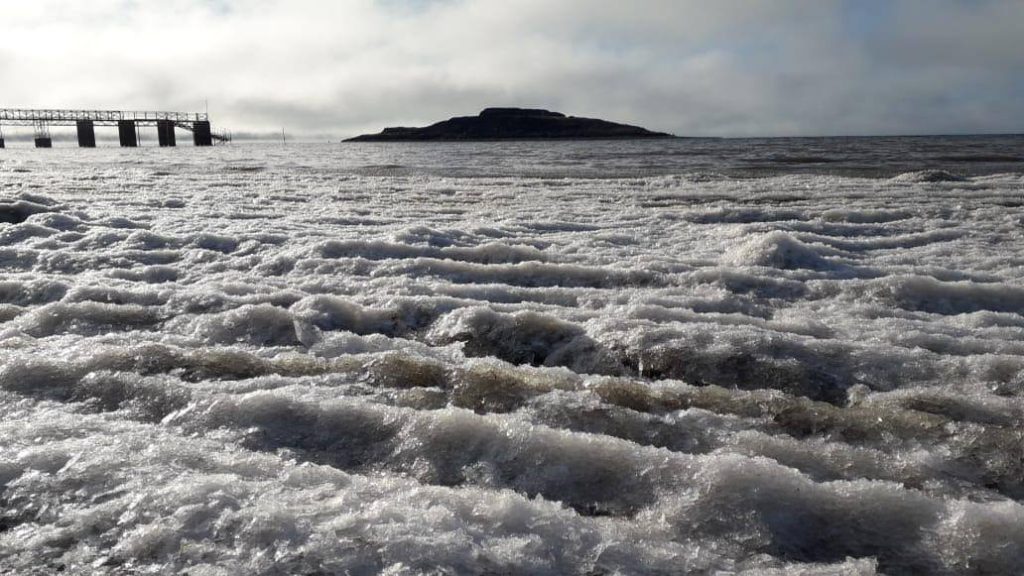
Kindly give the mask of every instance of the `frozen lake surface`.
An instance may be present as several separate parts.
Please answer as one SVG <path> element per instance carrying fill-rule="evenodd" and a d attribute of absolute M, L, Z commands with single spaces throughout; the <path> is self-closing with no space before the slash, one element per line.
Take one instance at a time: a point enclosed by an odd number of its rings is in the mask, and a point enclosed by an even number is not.
<path fill-rule="evenodd" d="M 1024 572 L 1024 143 L 1021 137 L 608 143 L 411 145 L 241 145 L 212 149 L 0 149 L 0 572 L 7 574 L 535 574 L 1011 574 Z"/>

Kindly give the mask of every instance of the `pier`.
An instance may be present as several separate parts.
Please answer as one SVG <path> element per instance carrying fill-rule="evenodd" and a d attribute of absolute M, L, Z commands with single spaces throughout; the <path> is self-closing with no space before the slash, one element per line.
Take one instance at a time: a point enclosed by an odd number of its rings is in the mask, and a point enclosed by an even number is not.
<path fill-rule="evenodd" d="M 165 147 L 177 146 L 176 129 L 181 129 L 191 133 L 194 145 L 200 147 L 229 142 L 231 138 L 228 133 L 219 133 L 212 130 L 208 114 L 199 113 L 50 109 L 22 109 L 0 108 L 0 149 L 5 147 L 3 131 L 4 126 L 33 126 L 35 133 L 34 141 L 37 148 L 52 148 L 51 126 L 76 127 L 78 145 L 83 148 L 96 148 L 95 127 L 100 126 L 117 127 L 119 144 L 123 147 L 138 147 L 141 140 L 140 132 L 143 127 L 156 127 L 158 146 Z"/>

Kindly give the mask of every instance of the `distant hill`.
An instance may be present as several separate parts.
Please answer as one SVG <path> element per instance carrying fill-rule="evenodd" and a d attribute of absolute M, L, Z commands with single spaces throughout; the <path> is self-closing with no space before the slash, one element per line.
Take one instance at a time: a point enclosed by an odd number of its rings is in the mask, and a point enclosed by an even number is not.
<path fill-rule="evenodd" d="M 598 119 L 575 117 L 540 109 L 506 108 L 487 108 L 477 116 L 456 117 L 421 128 L 399 127 L 387 127 L 380 133 L 363 135 L 348 139 L 345 142 L 432 141 L 467 141 L 545 139 L 619 139 L 642 138 L 672 138 L 670 134 L 650 131 L 640 127 L 616 123 Z"/>

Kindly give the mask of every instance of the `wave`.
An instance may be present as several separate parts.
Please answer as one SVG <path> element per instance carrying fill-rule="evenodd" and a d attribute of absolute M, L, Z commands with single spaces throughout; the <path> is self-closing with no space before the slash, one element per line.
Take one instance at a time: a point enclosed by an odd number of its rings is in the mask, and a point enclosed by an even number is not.
<path fill-rule="evenodd" d="M 968 179 L 966 177 L 943 170 L 924 170 L 920 171 L 908 172 L 896 176 L 890 179 L 892 182 L 903 183 L 934 183 L 957 182 L 964 182 Z"/>
<path fill-rule="evenodd" d="M 363 258 L 371 260 L 428 258 L 452 260 L 485 264 L 496 263 L 518 263 L 528 261 L 545 261 L 546 257 L 543 252 L 530 246 L 510 246 L 499 243 L 490 243 L 474 247 L 447 247 L 443 248 L 423 247 L 377 241 L 329 241 L 316 248 L 318 255 L 324 258 Z"/>

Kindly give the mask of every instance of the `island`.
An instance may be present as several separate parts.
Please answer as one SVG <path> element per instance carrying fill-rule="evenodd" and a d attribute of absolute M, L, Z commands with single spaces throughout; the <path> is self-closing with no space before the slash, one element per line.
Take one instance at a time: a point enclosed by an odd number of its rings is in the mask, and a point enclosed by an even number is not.
<path fill-rule="evenodd" d="M 424 127 L 390 127 L 377 134 L 367 134 L 345 140 L 345 142 L 441 141 L 470 141 L 552 139 L 603 139 L 674 138 L 669 134 L 650 131 L 644 128 L 597 119 L 569 116 L 556 112 L 540 109 L 510 108 L 487 108 L 476 116 L 456 117 Z"/>

